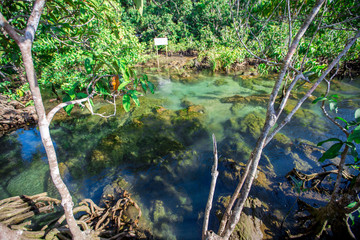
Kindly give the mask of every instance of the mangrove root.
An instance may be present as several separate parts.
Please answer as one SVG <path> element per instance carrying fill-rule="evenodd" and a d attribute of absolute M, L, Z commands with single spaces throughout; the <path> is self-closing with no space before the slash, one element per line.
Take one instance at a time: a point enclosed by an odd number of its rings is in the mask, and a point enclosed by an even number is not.
<path fill-rule="evenodd" d="M 90 232 L 92 236 L 103 239 L 114 239 L 131 238 L 136 236 L 135 231 L 138 226 L 138 222 L 142 214 L 140 208 L 131 198 L 129 193 L 124 190 L 119 190 L 113 195 L 105 195 L 101 200 L 101 206 L 96 205 L 91 199 L 85 199 L 81 201 L 79 206 L 72 211 L 78 216 L 77 224 L 85 231 Z M 53 220 L 41 228 L 41 230 L 32 228 L 31 218 L 36 215 L 49 213 L 55 211 L 55 206 L 60 205 L 61 201 L 47 196 L 47 192 L 31 196 L 20 196 L 8 198 L 0 201 L 0 223 L 15 231 L 20 229 L 23 233 L 22 236 L 26 238 L 33 239 L 45 238 L 46 239 L 71 239 L 71 234 L 66 224 L 64 215 Z"/>

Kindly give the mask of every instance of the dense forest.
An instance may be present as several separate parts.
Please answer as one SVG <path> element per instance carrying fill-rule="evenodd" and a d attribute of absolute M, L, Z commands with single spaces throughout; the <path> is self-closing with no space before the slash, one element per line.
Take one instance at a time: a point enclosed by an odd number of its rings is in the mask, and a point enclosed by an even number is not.
<path fill-rule="evenodd" d="M 0 201 L 7 217 L 0 216 L 0 230 L 10 238 L 20 237 L 23 233 L 16 230 L 26 230 L 25 237 L 52 239 L 90 239 L 155 238 L 171 239 L 165 234 L 153 235 L 142 229 L 135 232 L 141 215 L 141 209 L 126 190 L 102 200 L 106 207 L 99 207 L 90 199 L 83 200 L 82 205 L 75 204 L 68 188 L 63 180 L 63 172 L 57 156 L 58 147 L 53 144 L 51 128 L 68 119 L 83 118 L 75 113 L 79 108 L 104 119 L 123 117 L 132 118 L 121 133 L 130 134 L 159 119 L 178 132 L 190 132 L 182 141 L 171 141 L 151 147 L 152 135 L 175 135 L 158 126 L 140 133 L 146 151 L 138 147 L 136 154 L 128 146 L 132 162 L 148 157 L 149 153 L 163 157 L 181 149 L 195 137 L 207 135 L 200 116 L 206 108 L 191 103 L 185 98 L 181 100 L 184 109 L 177 112 L 157 106 L 147 113 L 151 101 L 143 96 L 155 93 L 162 83 L 151 76 L 176 72 L 177 77 L 169 77 L 170 82 L 189 82 L 191 73 L 199 77 L 201 72 L 229 76 L 241 86 L 253 90 L 258 85 L 272 87 L 250 96 L 237 94 L 221 98 L 220 103 L 232 104 L 231 111 L 241 112 L 245 105 L 263 108 L 260 115 L 247 115 L 243 120 L 224 119 L 233 133 L 222 138 L 219 150 L 213 134 L 213 152 L 214 164 L 211 171 L 209 196 L 201 216 L 202 227 L 201 236 L 194 234 L 193 239 L 241 239 L 246 237 L 239 227 L 251 199 L 250 192 L 258 178 L 266 147 L 277 149 L 277 144 L 288 139 L 281 131 L 294 120 L 304 124 L 307 117 L 309 105 L 320 104 L 321 114 L 339 131 L 330 136 L 325 134 L 326 129 L 318 125 L 317 134 L 328 137 L 314 145 L 312 149 L 322 148 L 318 163 L 335 159 L 330 170 L 307 173 L 295 168 L 286 175 L 298 194 L 295 200 L 299 211 L 308 213 L 300 218 L 307 225 L 294 227 L 297 236 L 282 228 L 293 206 L 278 224 L 279 232 L 273 234 L 273 238 L 336 238 L 340 236 L 355 239 L 359 233 L 354 231 L 358 218 L 360 184 L 358 146 L 360 142 L 360 115 L 358 95 L 339 96 L 332 91 L 347 92 L 340 87 L 344 83 L 358 84 L 360 68 L 360 4 L 353 0 L 279 0 L 270 1 L 252 0 L 126 0 L 122 1 L 112 0 L 0 0 L 0 56 L 0 72 L 1 136 L 24 126 L 37 124 L 48 161 L 50 175 L 62 201 L 44 195 L 26 196 L 42 213 L 49 210 L 40 204 L 62 205 L 64 216 L 37 232 L 25 227 L 26 216 L 20 213 L 32 212 L 21 204 L 22 197 L 12 197 Z M 214 215 L 212 206 L 217 178 L 228 165 L 236 165 L 232 171 L 232 189 L 227 197 L 215 195 L 218 199 L 225 199 L 221 210 Z M 300 199 L 301 193 L 316 191 L 325 194 L 326 204 L 314 206 Z M 127 139 L 111 136 L 112 141 L 99 140 L 99 146 L 112 153 L 114 142 L 136 144 Z M 99 112 L 99 100 L 115 108 L 111 113 Z M 221 157 L 227 142 L 231 140 L 232 144 L 228 151 L 235 161 Z M 344 107 L 352 115 L 341 116 L 342 99 L 352 103 L 351 107 Z M 131 206 L 138 212 L 135 220 L 122 214 Z M 168 38 L 168 45 L 154 46 L 154 38 Z M 242 134 L 251 136 L 251 143 L 244 146 Z M 217 79 L 214 84 L 220 89 L 227 81 Z M 90 162 L 91 173 L 98 171 L 91 168 L 98 163 Z M 66 113 L 66 117 L 55 118 L 57 114 Z M 142 108 L 147 115 L 135 111 Z M 323 182 L 327 190 L 319 190 Z M 252 81 L 252 75 L 262 79 Z M 95 149 L 89 158 L 95 159 Z M 159 69 L 159 58 L 164 64 Z M 161 141 L 155 138 L 153 145 Z M 79 212 L 85 213 L 79 218 Z"/>

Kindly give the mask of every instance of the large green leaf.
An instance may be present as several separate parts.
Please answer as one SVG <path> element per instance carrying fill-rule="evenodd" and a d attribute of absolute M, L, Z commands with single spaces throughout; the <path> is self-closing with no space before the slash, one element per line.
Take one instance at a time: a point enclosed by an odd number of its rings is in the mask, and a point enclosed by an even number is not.
<path fill-rule="evenodd" d="M 147 88 L 146 83 L 142 80 L 140 82 L 143 90 L 144 92 L 145 94 L 147 90 Z"/>
<path fill-rule="evenodd" d="M 155 86 L 153 85 L 154 84 L 149 81 L 147 81 L 147 84 L 152 94 L 154 94 L 154 92 Z"/>
<path fill-rule="evenodd" d="M 65 95 L 62 100 L 64 101 L 62 102 L 67 102 L 72 100 L 70 96 L 69 95 Z"/>
<path fill-rule="evenodd" d="M 355 113 L 355 120 L 356 122 L 360 122 L 360 108 L 356 110 Z"/>
<path fill-rule="evenodd" d="M 140 102 L 137 96 L 132 94 L 131 97 L 135 103 L 137 105 L 135 106 L 140 106 Z"/>
<path fill-rule="evenodd" d="M 64 107 L 64 109 L 69 116 L 70 116 L 70 114 L 74 106 L 74 104 L 69 104 L 71 105 L 66 105 L 68 106 Z"/>
<path fill-rule="evenodd" d="M 137 105 L 135 106 L 140 106 L 140 102 L 137 96 L 137 95 L 141 94 L 135 90 L 130 90 L 129 92 L 131 97 L 135 103 Z"/>
<path fill-rule="evenodd" d="M 360 126 L 357 126 L 354 130 L 349 136 L 347 140 L 349 142 L 355 141 L 354 142 L 359 144 L 360 142 Z"/>
<path fill-rule="evenodd" d="M 122 83 L 121 83 L 118 88 L 118 90 L 122 90 L 124 87 L 130 83 L 130 81 L 126 81 Z"/>
<path fill-rule="evenodd" d="M 342 142 L 340 139 L 336 138 L 332 138 L 325 140 L 318 143 L 317 146 L 322 146 L 324 143 L 333 141 Z"/>
<path fill-rule="evenodd" d="M 129 112 L 130 108 L 130 96 L 126 94 L 122 97 L 124 98 L 122 99 L 124 110 L 127 112 Z"/>
<path fill-rule="evenodd" d="M 348 124 L 348 121 L 343 118 L 339 117 L 336 117 L 334 118 L 342 121 L 347 124 Z"/>
<path fill-rule="evenodd" d="M 76 96 L 78 99 L 82 99 L 87 97 L 89 96 L 85 93 L 79 92 L 81 93 L 77 93 Z"/>
<path fill-rule="evenodd" d="M 324 97 L 320 97 L 316 99 L 311 103 L 315 104 L 320 101 L 328 100 L 328 98 Z"/>
<path fill-rule="evenodd" d="M 340 154 L 340 150 L 342 147 L 344 143 L 342 142 L 340 143 L 336 143 L 329 148 L 322 156 L 319 160 L 321 162 L 325 161 L 327 159 L 331 159 L 336 157 Z"/>
<path fill-rule="evenodd" d="M 346 207 L 349 208 L 354 208 L 352 207 L 356 206 L 357 202 L 355 201 L 351 203 Z"/>

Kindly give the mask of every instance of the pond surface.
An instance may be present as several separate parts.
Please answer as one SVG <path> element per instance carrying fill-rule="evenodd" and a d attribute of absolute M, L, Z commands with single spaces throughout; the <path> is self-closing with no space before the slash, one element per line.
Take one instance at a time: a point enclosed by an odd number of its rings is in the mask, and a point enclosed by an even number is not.
<path fill-rule="evenodd" d="M 201 238 L 202 218 L 206 203 L 211 178 L 210 174 L 213 156 L 211 134 L 215 134 L 217 138 L 220 163 L 220 174 L 216 191 L 216 197 L 232 194 L 238 175 L 234 169 L 246 160 L 254 145 L 265 115 L 265 106 L 260 97 L 270 92 L 275 77 L 204 75 L 200 74 L 186 79 L 174 79 L 159 75 L 148 75 L 157 86 L 156 94 L 142 97 L 140 107 L 127 114 L 119 109 L 116 117 L 105 120 L 80 110 L 73 113 L 71 117 L 61 114 L 54 121 L 51 131 L 59 159 L 60 171 L 76 202 L 84 198 L 90 198 L 97 202 L 103 194 L 117 187 L 126 188 L 141 207 L 144 215 L 142 224 L 151 230 L 157 239 L 197 239 Z M 253 188 L 251 195 L 258 198 L 270 208 L 280 220 L 286 214 L 296 195 L 284 177 L 293 167 L 306 172 L 319 168 L 320 164 L 315 160 L 321 156 L 320 149 L 315 147 L 316 143 L 329 137 L 342 137 L 341 133 L 323 118 L 318 105 L 312 105 L 309 100 L 292 121 L 264 151 L 260 166 L 265 179 L 261 181 Z M 52 196 L 58 197 L 50 178 L 45 154 L 37 128 L 26 130 L 19 130 L 1 138 L 0 159 L 1 172 L 0 199 L 21 194 L 31 195 L 46 191 Z M 359 88 L 344 82 L 336 91 L 344 101 L 340 104 L 339 113 L 341 117 L 352 120 L 354 109 L 359 108 Z M 245 97 L 257 95 L 252 101 L 246 102 L 230 99 L 234 95 Z M 99 112 L 110 112 L 111 108 L 107 105 L 100 104 L 96 106 Z M 213 214 L 210 228 L 216 230 L 218 222 Z M 320 202 L 320 198 L 309 193 L 307 197 Z M 322 87 L 313 95 L 320 96 L 324 88 Z M 298 89 L 300 96 L 303 89 Z M 291 100 L 290 105 L 295 103 Z"/>

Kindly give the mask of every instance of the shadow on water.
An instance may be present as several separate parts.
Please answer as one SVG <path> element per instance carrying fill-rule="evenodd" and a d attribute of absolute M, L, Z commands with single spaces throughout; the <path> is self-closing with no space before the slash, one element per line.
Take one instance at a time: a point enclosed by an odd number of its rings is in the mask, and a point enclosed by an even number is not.
<path fill-rule="evenodd" d="M 256 141 L 264 122 L 265 112 L 262 93 L 269 93 L 274 78 L 230 76 L 219 76 L 215 75 L 183 82 L 157 76 L 153 77 L 158 84 L 156 94 L 141 98 L 141 106 L 128 114 L 119 109 L 117 117 L 106 120 L 91 116 L 87 112 L 76 113 L 70 118 L 64 116 L 55 121 L 51 131 L 58 155 L 60 172 L 76 201 L 85 198 L 91 198 L 96 202 L 106 193 L 115 188 L 124 188 L 133 194 L 133 198 L 139 203 L 144 214 L 143 224 L 151 229 L 157 239 L 199 239 L 201 235 L 202 219 L 211 179 L 212 151 L 211 133 L 215 133 L 217 137 L 220 163 L 219 168 L 220 172 L 210 224 L 210 228 L 216 230 L 219 223 L 215 214 L 221 207 L 220 198 L 231 194 Z M 320 167 L 317 160 L 321 154 L 321 149 L 315 147 L 317 142 L 339 134 L 331 125 L 326 122 L 316 107 L 308 104 L 294 116 L 294 121 L 285 128 L 264 151 L 260 164 L 260 170 L 254 187 L 251 191 L 253 202 L 245 208 L 245 212 L 258 214 L 262 219 L 269 237 L 276 238 L 281 235 L 279 225 L 297 197 L 291 185 L 285 178 L 285 174 L 295 167 L 306 172 L 315 171 Z M 33 194 L 43 191 L 49 191 L 50 195 L 57 196 L 56 190 L 50 180 L 48 169 L 37 130 L 33 129 L 28 132 L 22 130 L 1 138 L 0 163 L 2 188 L 0 198 L 22 194 Z M 354 108 L 359 105 L 357 101 L 348 101 L 339 112 L 349 117 Z M 239 97 L 235 97 L 234 103 L 222 101 L 237 94 L 244 96 L 256 96 L 247 102 L 241 102 Z M 323 200 L 320 196 L 308 193 L 305 197 L 314 203 L 321 204 Z M 290 214 L 284 226 L 289 227 L 294 220 Z M 97 108 L 102 112 L 109 109 L 106 105 L 98 105 Z"/>

